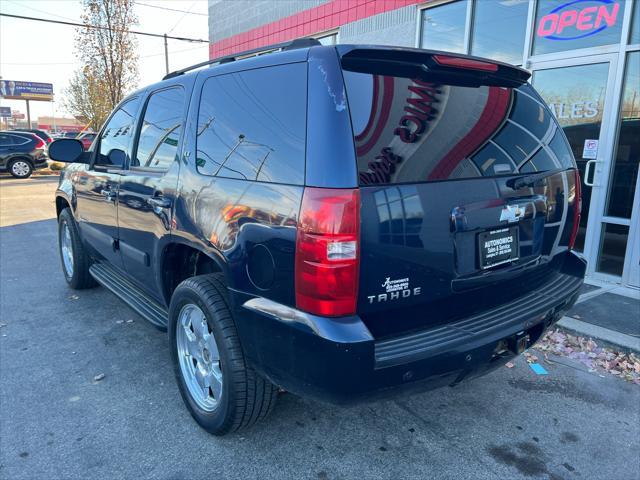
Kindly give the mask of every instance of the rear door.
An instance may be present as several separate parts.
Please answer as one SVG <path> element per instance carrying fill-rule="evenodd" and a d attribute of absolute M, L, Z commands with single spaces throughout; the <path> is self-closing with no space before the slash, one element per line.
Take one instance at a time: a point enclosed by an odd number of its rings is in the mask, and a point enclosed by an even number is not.
<path fill-rule="evenodd" d="M 409 58 L 368 61 L 342 60 L 353 128 L 361 193 L 361 264 L 358 311 L 376 338 L 443 323 L 510 301 L 547 282 L 562 265 L 573 230 L 576 179 L 574 161 L 563 133 L 544 103 L 529 85 L 516 78 L 524 73 L 480 63 L 450 62 L 441 56 L 445 68 L 435 64 L 425 53 L 415 69 L 406 65 L 417 62 L 415 55 Z M 423 66 L 431 63 L 433 74 Z"/>
<path fill-rule="evenodd" d="M 154 91 L 149 95 L 142 113 L 133 155 L 130 160 L 128 169 L 122 174 L 119 192 L 118 220 L 119 224 L 119 245 L 126 271 L 147 292 L 161 301 L 159 285 L 156 276 L 156 264 L 151 260 L 161 258 L 162 250 L 169 238 L 171 227 L 171 214 L 174 203 L 179 170 L 179 164 L 176 160 L 184 125 L 187 106 L 185 89 L 178 84 L 170 87 Z"/>

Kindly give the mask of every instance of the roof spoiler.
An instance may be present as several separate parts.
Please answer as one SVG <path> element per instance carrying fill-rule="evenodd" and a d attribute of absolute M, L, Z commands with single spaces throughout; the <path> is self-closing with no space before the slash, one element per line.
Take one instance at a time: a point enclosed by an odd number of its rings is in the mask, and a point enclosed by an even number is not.
<path fill-rule="evenodd" d="M 509 87 L 517 87 L 527 82 L 531 75 L 527 70 L 504 63 L 471 56 L 454 54 L 447 52 L 408 48 L 398 48 L 390 47 L 337 45 L 337 49 L 341 58 L 343 69 L 351 71 L 417 78 L 426 76 L 465 86 L 478 86 L 485 85 Z"/>

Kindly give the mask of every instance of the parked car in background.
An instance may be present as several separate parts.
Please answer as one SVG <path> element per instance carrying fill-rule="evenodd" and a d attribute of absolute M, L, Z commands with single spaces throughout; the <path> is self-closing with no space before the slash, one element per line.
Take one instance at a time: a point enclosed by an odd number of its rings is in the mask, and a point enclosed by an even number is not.
<path fill-rule="evenodd" d="M 199 65 L 167 75 L 164 80 L 129 95 L 108 117 L 90 153 L 76 140 L 56 140 L 49 149 L 52 159 L 72 163 L 62 173 L 56 197 L 62 270 L 70 288 L 81 289 L 101 283 L 160 329 L 167 329 L 175 376 L 186 407 L 202 427 L 218 436 L 253 424 L 272 410 L 279 389 L 335 403 L 366 400 L 395 388 L 424 389 L 456 384 L 496 369 L 537 342 L 577 300 L 587 265 L 573 250 L 580 216 L 580 180 L 567 139 L 551 111 L 528 81 L 530 73 L 513 65 L 467 56 L 411 48 L 349 45 L 327 46 L 308 40 L 276 46 L 284 51 L 244 59 L 222 58 L 219 65 L 197 71 Z"/>
<path fill-rule="evenodd" d="M 44 153 L 45 151 L 45 141 L 40 137 L 28 132 L 4 131 L 0 131 L 0 172 L 9 172 L 14 178 L 26 178 L 30 177 L 34 170 L 47 167 L 47 158 Z"/>
<path fill-rule="evenodd" d="M 76 132 L 63 132 L 61 136 L 61 138 L 71 138 L 73 139 L 78 137 L 79 133 L 80 132 L 74 131 Z"/>
<path fill-rule="evenodd" d="M 96 133 L 90 132 L 86 132 L 81 134 L 76 138 L 81 141 L 85 150 L 88 150 L 93 142 L 97 135 Z"/>
<path fill-rule="evenodd" d="M 46 132 L 42 130 L 36 129 L 14 129 L 11 131 L 20 132 L 26 132 L 34 134 L 40 138 L 44 141 L 46 145 L 50 144 L 53 140 L 53 138 Z"/>

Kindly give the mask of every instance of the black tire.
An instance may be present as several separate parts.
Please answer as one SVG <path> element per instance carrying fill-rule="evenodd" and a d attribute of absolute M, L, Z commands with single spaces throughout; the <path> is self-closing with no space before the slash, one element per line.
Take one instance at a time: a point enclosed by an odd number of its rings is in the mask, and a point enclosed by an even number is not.
<path fill-rule="evenodd" d="M 223 275 L 215 273 L 192 277 L 179 284 L 172 296 L 169 313 L 168 326 L 170 345 L 176 379 L 183 399 L 192 416 L 200 426 L 210 433 L 221 436 L 250 426 L 268 415 L 275 405 L 278 388 L 259 375 L 246 363 L 229 305 L 228 295 Z M 178 358 L 177 337 L 176 329 L 180 312 L 186 304 L 193 304 L 199 307 L 205 315 L 210 331 L 214 335 L 220 356 L 220 368 L 222 372 L 222 393 L 214 410 L 209 412 L 201 408 L 194 400 L 185 383 Z"/>
<path fill-rule="evenodd" d="M 12 159 L 8 164 L 8 171 L 14 178 L 23 179 L 29 178 L 33 172 L 33 167 L 32 163 L 28 160 L 23 158 Z M 18 169 L 18 166 L 22 168 Z M 14 166 L 15 168 L 16 171 L 14 171 Z"/>
<path fill-rule="evenodd" d="M 58 244 L 63 273 L 68 284 L 71 288 L 79 290 L 95 287 L 97 283 L 90 274 L 89 271 L 91 260 L 80 238 L 76 222 L 69 208 L 64 208 L 59 216 L 58 223 Z M 71 275 L 67 270 L 63 256 L 62 239 L 65 229 L 65 225 L 69 230 L 72 249 L 73 264 Z"/>

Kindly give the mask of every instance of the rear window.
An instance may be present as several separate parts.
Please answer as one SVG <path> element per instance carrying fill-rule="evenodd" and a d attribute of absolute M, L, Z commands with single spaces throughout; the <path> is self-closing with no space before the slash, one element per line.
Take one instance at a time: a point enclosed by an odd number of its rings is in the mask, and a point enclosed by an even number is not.
<path fill-rule="evenodd" d="M 480 177 L 487 177 L 574 167 L 574 161 L 565 139 L 550 112 L 528 84 L 518 88 L 491 86 L 470 87 L 405 77 L 345 71 L 344 75 L 354 134 L 360 185 L 410 183 Z"/>

